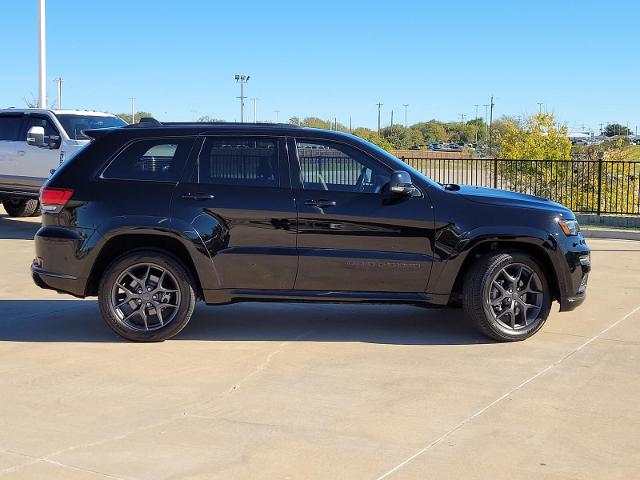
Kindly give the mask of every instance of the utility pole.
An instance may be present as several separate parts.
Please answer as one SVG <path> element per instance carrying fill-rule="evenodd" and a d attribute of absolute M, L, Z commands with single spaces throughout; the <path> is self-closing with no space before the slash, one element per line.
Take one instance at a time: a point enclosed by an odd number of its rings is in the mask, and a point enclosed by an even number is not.
<path fill-rule="evenodd" d="M 135 120 L 135 112 L 136 114 L 135 105 L 135 97 L 130 97 L 131 103 L 131 122 L 132 124 L 136 123 Z"/>
<path fill-rule="evenodd" d="M 378 134 L 380 134 L 380 130 L 381 112 L 381 107 L 384 105 L 381 103 L 377 103 L 378 109 L 378 117 L 377 130 Z"/>
<path fill-rule="evenodd" d="M 352 118 L 350 114 L 349 119 L 349 133 L 352 133 Z M 637 126 L 636 129 L 637 131 Z"/>
<path fill-rule="evenodd" d="M 393 122 L 394 120 L 393 115 L 394 117 L 394 112 L 392 108 L 391 113 L 391 120 L 390 118 L 391 127 L 393 127 Z"/>
<path fill-rule="evenodd" d="M 603 134 L 603 123 L 601 123 L 599 124 L 600 128 L 600 136 L 604 135 Z"/>
<path fill-rule="evenodd" d="M 488 140 L 489 133 L 488 130 L 488 115 L 489 117 L 488 109 L 489 105 L 487 104 L 483 104 L 483 105 L 485 108 L 485 115 L 484 119 L 485 127 L 485 141 Z"/>
<path fill-rule="evenodd" d="M 492 94 L 490 102 L 490 107 L 489 128 L 489 149 L 491 155 L 493 151 L 492 144 L 492 126 L 493 110 L 495 105 L 494 102 L 494 97 Z"/>
<path fill-rule="evenodd" d="M 39 0 L 39 101 L 38 99 L 39 108 L 47 108 L 46 81 L 46 4 L 45 0 Z"/>
<path fill-rule="evenodd" d="M 279 123 L 279 118 L 280 110 L 276 110 L 274 111 L 276 115 L 276 123 Z"/>
<path fill-rule="evenodd" d="M 477 145 L 478 139 L 478 132 L 479 128 L 478 123 L 478 109 L 480 105 L 478 104 L 475 105 L 475 142 Z"/>
<path fill-rule="evenodd" d="M 257 123 L 257 100 L 259 100 L 259 98 L 257 97 L 252 97 L 253 103 L 253 122 L 256 123 Z"/>
<path fill-rule="evenodd" d="M 64 81 L 62 77 L 59 77 L 55 80 L 57 84 L 57 109 L 60 110 L 62 109 L 62 85 L 63 81 Z"/>
<path fill-rule="evenodd" d="M 246 75 L 242 75 L 236 74 L 235 77 L 236 82 L 240 84 L 240 97 L 236 97 L 240 99 L 240 122 L 243 123 L 244 121 L 244 101 L 247 97 L 244 96 L 244 84 L 248 82 L 251 76 Z"/>
<path fill-rule="evenodd" d="M 404 124 L 405 128 L 408 128 L 408 114 L 407 116 L 408 108 L 409 104 L 403 104 L 404 110 Z"/>
<path fill-rule="evenodd" d="M 539 114 L 543 113 L 542 112 L 542 110 L 543 102 L 537 102 L 537 104 L 539 107 Z"/>
<path fill-rule="evenodd" d="M 466 115 L 463 113 L 460 114 L 461 121 L 461 125 L 464 125 L 464 120 Z"/>

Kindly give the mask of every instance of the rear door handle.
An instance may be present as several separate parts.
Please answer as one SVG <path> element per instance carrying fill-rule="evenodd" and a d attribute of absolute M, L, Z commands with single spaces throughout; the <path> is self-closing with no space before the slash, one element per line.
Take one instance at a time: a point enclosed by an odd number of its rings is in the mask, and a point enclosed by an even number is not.
<path fill-rule="evenodd" d="M 188 193 L 183 195 L 182 194 L 182 198 L 187 200 L 202 201 L 209 200 L 214 198 L 214 194 L 200 193 Z"/>
<path fill-rule="evenodd" d="M 308 200 L 304 202 L 305 205 L 314 206 L 320 208 L 324 208 L 334 206 L 336 206 L 336 201 L 321 199 L 317 200 Z"/>

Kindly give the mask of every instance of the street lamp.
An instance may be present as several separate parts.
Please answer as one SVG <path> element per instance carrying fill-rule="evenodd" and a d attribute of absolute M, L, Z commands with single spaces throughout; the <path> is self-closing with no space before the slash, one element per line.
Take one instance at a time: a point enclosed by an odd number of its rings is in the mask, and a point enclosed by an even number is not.
<path fill-rule="evenodd" d="M 240 99 L 240 122 L 243 123 L 244 121 L 244 101 L 246 97 L 244 95 L 244 84 L 248 82 L 251 76 L 246 75 L 242 75 L 236 74 L 235 77 L 236 82 L 240 84 L 240 97 L 236 97 Z"/>

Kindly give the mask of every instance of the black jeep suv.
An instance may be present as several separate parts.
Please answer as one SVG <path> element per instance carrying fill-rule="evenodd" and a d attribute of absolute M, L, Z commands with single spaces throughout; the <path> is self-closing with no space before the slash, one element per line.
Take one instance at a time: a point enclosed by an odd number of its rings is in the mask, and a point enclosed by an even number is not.
<path fill-rule="evenodd" d="M 36 237 L 36 256 L 31 269 L 37 285 L 81 297 L 98 295 L 101 312 L 109 326 L 119 335 L 135 341 L 159 341 L 176 335 L 189 321 L 197 298 L 214 305 L 240 301 L 298 301 L 407 303 L 423 305 L 462 305 L 471 321 L 487 336 L 504 341 L 523 340 L 538 331 L 548 317 L 553 299 L 559 302 L 561 311 L 573 309 L 584 300 L 591 256 L 571 210 L 542 198 L 490 189 L 436 183 L 381 149 L 352 135 L 285 125 L 225 124 L 163 124 L 150 119 L 124 128 L 86 131 L 93 141 L 57 170 L 40 191 L 44 219 Z"/>

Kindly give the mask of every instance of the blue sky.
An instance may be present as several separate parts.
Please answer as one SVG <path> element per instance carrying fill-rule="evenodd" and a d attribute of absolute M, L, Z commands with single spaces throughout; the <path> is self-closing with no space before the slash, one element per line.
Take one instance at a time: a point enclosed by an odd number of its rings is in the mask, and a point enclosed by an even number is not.
<path fill-rule="evenodd" d="M 596 129 L 601 122 L 617 121 L 640 127 L 640 61 L 638 57 L 640 2 L 546 1 L 331 1 L 311 2 L 291 1 L 115 0 L 103 1 L 47 0 L 48 92 L 50 103 L 55 100 L 55 76 L 64 76 L 63 107 L 129 112 L 129 97 L 136 96 L 138 110 L 150 111 L 161 120 L 191 120 L 193 112 L 232 121 L 239 118 L 238 89 L 233 77 L 237 72 L 252 75 L 244 94 L 258 98 L 258 120 L 275 120 L 275 110 L 280 110 L 280 121 L 295 115 L 335 116 L 342 122 L 375 127 L 378 101 L 383 103 L 383 123 L 388 123 L 392 108 L 396 122 L 403 122 L 403 104 L 409 103 L 409 123 L 426 119 L 457 120 L 463 112 L 469 119 L 475 115 L 475 104 L 486 104 L 491 94 L 496 96 L 495 114 L 526 115 L 537 111 L 539 102 L 574 129 L 583 125 Z M 0 0 L 0 46 L 0 107 L 25 105 L 24 99 L 37 95 L 37 0 Z M 246 116 L 252 118 L 252 102 L 247 100 Z"/>

